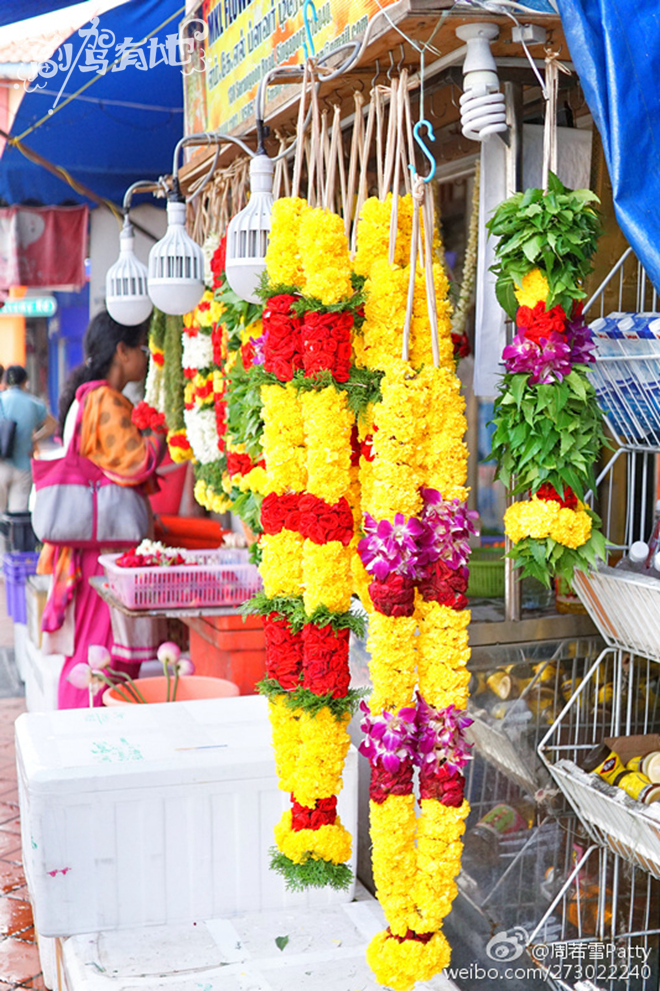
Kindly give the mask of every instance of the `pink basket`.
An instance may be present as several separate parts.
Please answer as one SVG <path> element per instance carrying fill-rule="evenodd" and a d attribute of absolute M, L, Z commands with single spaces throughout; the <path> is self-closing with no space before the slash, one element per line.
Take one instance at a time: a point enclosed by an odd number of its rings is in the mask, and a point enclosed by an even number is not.
<path fill-rule="evenodd" d="M 261 580 L 257 566 L 248 563 L 248 551 L 232 549 L 188 552 L 183 555 L 191 562 L 180 566 L 129 568 L 120 567 L 115 563 L 120 555 L 102 555 L 99 560 L 103 566 L 111 589 L 120 602 L 128 608 L 140 610 L 232 606 L 238 606 L 261 589 Z"/>

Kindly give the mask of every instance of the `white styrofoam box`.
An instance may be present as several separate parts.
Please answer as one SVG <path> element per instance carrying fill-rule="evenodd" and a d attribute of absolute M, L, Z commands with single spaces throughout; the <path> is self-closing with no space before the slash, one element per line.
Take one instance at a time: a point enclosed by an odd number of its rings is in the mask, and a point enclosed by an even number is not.
<path fill-rule="evenodd" d="M 62 954 L 65 991 L 292 991 L 382 991 L 364 958 L 367 944 L 386 924 L 379 904 L 358 884 L 355 902 L 319 908 L 312 912 L 302 908 L 245 914 L 234 918 L 167 927 L 74 936 L 64 941 Z M 418 991 L 457 991 L 456 985 L 442 973 L 430 981 L 417 983 Z M 280 951 L 275 939 L 287 935 L 287 944 Z"/>
<path fill-rule="evenodd" d="M 29 639 L 28 628 L 26 624 L 20 623 L 14 623 L 13 631 L 14 637 L 14 657 L 18 674 L 21 679 L 24 683 L 26 679 L 27 649 L 27 644 Z"/>
<path fill-rule="evenodd" d="M 24 870 L 34 910 L 36 930 L 44 937 L 219 918 L 246 911 L 302 905 L 319 906 L 350 900 L 353 893 L 319 889 L 301 893 L 287 892 L 282 878 L 269 869 L 274 826 L 289 802 L 289 795 L 278 790 L 265 699 L 256 695 L 238 698 L 23 714 L 15 723 Z M 350 748 L 337 809 L 345 826 L 355 838 L 357 823 L 357 752 Z M 355 841 L 351 866 L 355 870 Z"/>
<path fill-rule="evenodd" d="M 25 671 L 24 678 L 25 684 L 26 706 L 29 713 L 49 712 L 57 709 L 58 703 L 58 688 L 60 676 L 65 660 L 64 654 L 43 654 L 37 646 L 28 638 L 25 644 Z"/>

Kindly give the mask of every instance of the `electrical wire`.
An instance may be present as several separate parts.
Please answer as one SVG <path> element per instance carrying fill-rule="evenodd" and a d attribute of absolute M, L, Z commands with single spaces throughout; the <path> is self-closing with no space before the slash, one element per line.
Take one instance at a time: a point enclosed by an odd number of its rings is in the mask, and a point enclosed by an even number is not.
<path fill-rule="evenodd" d="M 74 94 L 69 94 L 65 92 L 61 94 L 56 91 L 48 89 L 39 89 L 39 95 L 56 96 L 63 95 L 79 101 L 109 107 L 115 106 L 130 109 L 144 110 L 154 112 L 172 113 L 183 114 L 185 110 L 181 107 L 169 107 L 136 103 L 128 101 L 115 100 L 103 98 L 81 96 Z M 0 88 L 13 89 L 17 84 L 0 81 Z M 51 114 L 48 119 L 52 118 Z"/>

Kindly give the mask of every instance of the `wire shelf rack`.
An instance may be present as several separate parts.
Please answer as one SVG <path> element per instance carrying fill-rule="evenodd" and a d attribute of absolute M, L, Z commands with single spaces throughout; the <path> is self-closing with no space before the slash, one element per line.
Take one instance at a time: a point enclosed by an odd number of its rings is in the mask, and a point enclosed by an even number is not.
<path fill-rule="evenodd" d="M 601 566 L 587 573 L 577 572 L 574 579 L 574 588 L 608 646 L 628 650 L 660 662 L 660 580 L 650 577 Z"/>
<path fill-rule="evenodd" d="M 524 644 L 517 648 L 494 647 L 489 650 L 490 668 L 474 673 L 478 680 L 467 707 L 473 722 L 466 732 L 467 739 L 487 762 L 531 795 L 547 787 L 550 782 L 548 772 L 538 755 L 538 744 L 557 715 L 561 706 L 568 698 L 602 649 L 602 641 L 595 636 L 571 640 Z M 489 689 L 496 681 L 498 674 L 518 682 L 519 693 L 509 701 L 504 702 Z M 528 675 L 519 680 L 520 673 Z"/>
<path fill-rule="evenodd" d="M 660 879 L 660 802 L 645 806 L 595 774 L 584 772 L 579 766 L 588 751 L 608 738 L 656 733 L 660 730 L 660 701 L 657 662 L 647 657 L 639 657 L 613 647 L 607 647 L 600 656 L 540 743 L 539 752 L 551 775 L 576 813 L 592 841 Z"/>
<path fill-rule="evenodd" d="M 659 978 L 660 933 L 660 883 L 644 871 L 631 865 L 608 850 L 585 843 L 575 825 L 568 822 L 562 860 L 545 880 L 544 888 L 552 899 L 541 919 L 529 935 L 528 950 L 532 959 L 538 963 L 550 987 L 562 991 L 657 991 Z M 547 938 L 548 930 L 554 934 L 552 941 Z"/>

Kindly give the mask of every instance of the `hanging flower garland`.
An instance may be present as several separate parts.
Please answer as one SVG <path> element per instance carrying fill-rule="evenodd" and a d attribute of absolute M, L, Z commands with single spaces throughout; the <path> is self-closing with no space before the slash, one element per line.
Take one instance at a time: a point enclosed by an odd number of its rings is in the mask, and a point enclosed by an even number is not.
<path fill-rule="evenodd" d="M 167 432 L 167 426 L 165 408 L 165 383 L 164 372 L 165 356 L 164 349 L 166 325 L 166 319 L 165 314 L 158 310 L 154 309 L 149 331 L 148 340 L 150 355 L 147 377 L 145 385 L 145 398 L 134 407 L 132 414 L 133 421 L 140 430 L 150 429 L 155 432 Z"/>
<path fill-rule="evenodd" d="M 530 500 L 513 504 L 505 514 L 505 531 L 515 546 L 511 553 L 524 575 L 531 575 L 547 585 L 555 574 L 570 582 L 575 568 L 585 570 L 605 553 L 604 539 L 598 528 L 600 520 L 584 503 L 585 493 L 596 488 L 593 469 L 604 442 L 602 418 L 587 370 L 594 360 L 592 339 L 582 317 L 583 285 L 600 232 L 599 219 L 592 205 L 598 198 L 588 190 L 568 191 L 551 172 L 547 194 L 535 188 L 515 195 L 499 206 L 488 226 L 491 233 L 498 236 L 496 273 L 498 298 L 515 323 L 516 335 L 503 352 L 506 371 L 495 407 L 493 453 L 499 464 L 499 478 L 516 493 L 525 493 Z"/>
<path fill-rule="evenodd" d="M 480 184 L 480 163 L 476 162 L 472 194 L 469 228 L 460 288 L 457 302 L 452 321 L 452 337 L 455 353 L 458 357 L 466 357 L 470 352 L 470 347 L 466 332 L 466 326 L 468 311 L 472 304 L 476 278 L 478 251 Z"/>
<path fill-rule="evenodd" d="M 356 542 L 352 487 L 356 478 L 351 442 L 355 425 L 350 396 L 352 330 L 360 301 L 353 288 L 347 241 L 341 219 L 323 209 L 311 210 L 302 199 L 280 199 L 274 206 L 268 255 L 262 340 L 258 345 L 263 364 L 253 363 L 248 377 L 261 383 L 266 492 L 261 508 L 261 569 L 265 591 L 251 606 L 263 615 L 267 647 L 267 678 L 260 688 L 268 695 L 280 786 L 291 792 L 292 806 L 283 816 L 275 831 L 277 849 L 272 862 L 293 887 L 322 884 L 343 887 L 350 883 L 351 838 L 338 817 L 336 800 L 349 741 L 347 726 L 358 696 L 349 689 L 348 641 L 351 628 L 361 633 L 363 623 L 349 611 L 352 588 L 351 559 Z"/>
<path fill-rule="evenodd" d="M 217 438 L 217 452 L 206 460 L 199 459 L 195 469 L 195 497 L 202 506 L 215 512 L 233 511 L 243 519 L 250 528 L 259 532 L 259 472 L 263 472 L 260 442 L 261 429 L 260 403 L 255 403 L 253 394 L 245 394 L 246 372 L 252 361 L 258 361 L 258 346 L 252 343 L 261 333 L 258 308 L 239 299 L 228 286 L 225 273 L 226 236 L 221 239 L 211 258 L 212 288 L 210 335 L 210 361 L 207 372 L 204 436 L 210 453 L 213 419 Z"/>
<path fill-rule="evenodd" d="M 379 982 L 396 989 L 410 989 L 417 980 L 427 980 L 449 963 L 450 950 L 441 928 L 457 890 L 454 879 L 460 868 L 461 837 L 469 807 L 463 798 L 463 768 L 469 756 L 465 742 L 468 660 L 466 603 L 468 539 L 475 530 L 474 515 L 465 509 L 467 451 L 463 442 L 466 425 L 454 364 L 446 277 L 438 264 L 433 269 L 439 329 L 440 367 L 431 365 L 431 338 L 424 273 L 415 271 L 410 361 L 400 358 L 408 286 L 411 228 L 406 200 L 400 200 L 395 264 L 388 262 L 388 240 L 391 197 L 384 203 L 368 200 L 360 218 L 356 264 L 366 276 L 365 324 L 355 347 L 359 362 L 385 373 L 380 384 L 381 400 L 373 405 L 359 435 L 364 536 L 358 547 L 368 581 L 370 669 L 373 691 L 368 705 L 362 704 L 367 739 L 361 748 L 371 762 L 370 811 L 374 877 L 389 927 L 373 939 L 366 954 Z M 419 767 L 421 815 L 416 815 L 413 768 Z"/>

